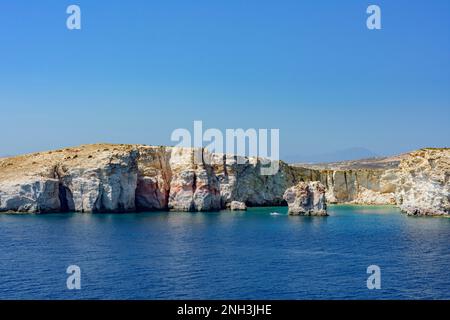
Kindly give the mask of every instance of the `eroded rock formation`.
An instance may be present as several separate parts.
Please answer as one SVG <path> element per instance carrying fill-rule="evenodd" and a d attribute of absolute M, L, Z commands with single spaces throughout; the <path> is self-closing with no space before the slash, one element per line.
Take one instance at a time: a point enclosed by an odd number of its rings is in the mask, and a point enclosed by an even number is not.
<path fill-rule="evenodd" d="M 169 162 L 172 173 L 172 179 L 170 184 L 169 203 L 169 209 L 177 211 L 202 211 L 221 210 L 220 185 L 213 168 L 209 163 L 208 159 L 203 158 L 212 156 L 200 149 L 180 148 L 172 148 Z M 197 156 L 199 161 L 194 161 Z"/>
<path fill-rule="evenodd" d="M 135 193 L 137 182 L 137 161 L 138 152 L 130 146 L 92 145 L 21 156 L 13 158 L 1 159 L 0 164 L 0 211 L 31 212 L 74 211 L 83 212 L 102 212 L 129 211 L 135 209 Z"/>
<path fill-rule="evenodd" d="M 396 190 L 397 203 L 403 211 L 409 215 L 446 215 L 450 214 L 450 149 L 427 149 L 414 152 L 401 162 L 398 170 L 399 180 Z"/>
<path fill-rule="evenodd" d="M 252 158 L 239 158 L 235 156 L 219 154 L 211 154 L 202 149 L 132 145 L 94 144 L 9 158 L 0 160 L 0 212 L 42 212 L 65 211 L 90 212 L 115 212 L 159 210 L 188 211 L 202 211 L 219 210 L 230 206 L 232 201 L 238 201 L 252 206 L 283 205 L 283 192 L 295 181 L 288 166 L 283 163 L 283 169 L 273 176 L 261 176 L 260 171 L 262 165 L 260 159 Z"/>
<path fill-rule="evenodd" d="M 284 194 L 284 198 L 288 205 L 288 211 L 290 215 L 297 215 L 320 216 L 327 216 L 327 210 L 325 192 L 325 186 L 317 181 L 312 182 L 301 182 L 287 189 Z"/>
<path fill-rule="evenodd" d="M 230 208 L 233 201 L 249 206 L 270 206 L 287 205 L 283 195 L 287 189 L 301 182 L 320 181 L 325 187 L 327 200 L 331 203 L 380 204 L 398 204 L 407 214 L 449 214 L 449 149 L 425 149 L 407 155 L 393 165 L 381 168 L 363 167 L 321 167 L 291 166 L 279 161 L 280 170 L 274 175 L 265 176 L 260 174 L 263 163 L 258 158 L 241 158 L 231 155 L 211 154 L 202 149 L 132 145 L 96 144 L 0 159 L 0 212 L 43 212 L 66 211 L 91 212 L 115 212 L 161 210 L 188 211 L 206 211 Z"/>
<path fill-rule="evenodd" d="M 247 209 L 247 207 L 245 203 L 237 201 L 232 201 L 230 205 L 230 210 L 233 211 L 246 211 Z"/>
<path fill-rule="evenodd" d="M 395 192 L 398 178 L 395 169 L 381 170 L 383 169 L 351 169 L 349 170 L 320 170 L 320 181 L 327 187 L 327 200 L 331 203 L 346 203 L 370 205 L 374 205 L 395 204 Z"/>

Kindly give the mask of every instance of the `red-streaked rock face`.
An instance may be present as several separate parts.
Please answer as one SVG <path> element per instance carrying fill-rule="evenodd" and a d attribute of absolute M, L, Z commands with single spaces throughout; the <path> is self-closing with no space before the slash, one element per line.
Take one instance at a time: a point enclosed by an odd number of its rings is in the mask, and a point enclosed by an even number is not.
<path fill-rule="evenodd" d="M 113 212 L 159 210 L 190 211 L 203 211 L 218 210 L 228 207 L 232 201 L 237 200 L 250 205 L 278 205 L 283 203 L 282 195 L 286 187 L 291 184 L 294 178 L 289 172 L 289 167 L 284 165 L 278 174 L 271 176 L 261 176 L 259 159 L 240 158 L 241 164 L 235 156 L 211 154 L 201 149 L 131 145 L 96 144 L 39 153 L 0 160 L 0 211 L 40 212 L 63 211 L 94 212 Z M 194 161 L 198 153 L 200 161 Z"/>
<path fill-rule="evenodd" d="M 136 208 L 142 211 L 163 210 L 167 210 L 169 201 L 169 196 L 172 173 L 169 162 L 171 154 L 171 148 L 164 147 L 142 146 L 137 146 L 139 157 L 137 162 L 138 168 L 138 179 L 136 193 Z"/>
<path fill-rule="evenodd" d="M 170 190 L 168 206 L 170 210 L 179 211 L 209 211 L 221 209 L 220 188 L 219 183 L 213 169 L 203 157 L 210 156 L 207 152 L 201 149 L 183 148 L 173 148 L 169 162 L 172 173 L 172 178 L 170 184 Z M 198 156 L 198 160 L 194 160 L 196 156 Z"/>
<path fill-rule="evenodd" d="M 43 212 L 66 211 L 93 212 L 116 212 L 158 210 L 191 211 L 206 211 L 230 208 L 233 200 L 248 206 L 271 206 L 284 205 L 292 200 L 289 195 L 283 198 L 287 189 L 301 182 L 319 181 L 325 186 L 327 200 L 334 203 L 377 204 L 398 204 L 407 214 L 436 215 L 447 215 L 449 211 L 449 169 L 450 149 L 425 149 L 404 156 L 399 168 L 355 169 L 326 169 L 291 166 L 279 161 L 279 172 L 269 176 L 261 175 L 261 160 L 256 158 L 245 158 L 221 154 L 211 154 L 202 149 L 136 145 L 96 144 L 0 159 L 0 212 Z"/>

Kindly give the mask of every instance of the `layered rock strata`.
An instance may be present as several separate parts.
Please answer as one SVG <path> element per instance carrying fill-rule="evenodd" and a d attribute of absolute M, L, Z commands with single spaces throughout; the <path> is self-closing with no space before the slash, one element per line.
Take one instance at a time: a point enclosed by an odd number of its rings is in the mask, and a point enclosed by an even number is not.
<path fill-rule="evenodd" d="M 390 169 L 386 170 L 378 169 L 351 169 L 349 170 L 319 170 L 320 176 L 319 180 L 327 187 L 326 196 L 329 203 L 345 203 L 369 205 L 381 205 L 388 204 L 393 205 L 396 203 L 395 194 L 398 178 L 396 169 Z"/>
<path fill-rule="evenodd" d="M 393 165 L 386 167 L 325 167 L 289 166 L 280 160 L 279 171 L 274 175 L 261 175 L 262 161 L 257 158 L 241 158 L 231 155 L 209 153 L 202 149 L 132 145 L 96 144 L 0 159 L 0 212 L 30 212 L 37 213 L 61 211 L 94 212 L 114 212 L 163 210 L 186 211 L 205 211 L 229 208 L 234 201 L 250 206 L 279 206 L 287 203 L 283 196 L 287 189 L 301 182 L 319 181 L 325 186 L 327 200 L 331 203 L 381 204 L 397 204 L 408 214 L 428 215 L 432 214 L 449 215 L 449 149 L 424 149 L 407 155 Z"/>
<path fill-rule="evenodd" d="M 242 158 L 221 154 L 211 154 L 202 149 L 132 145 L 94 144 L 9 158 L 0 160 L 0 212 L 26 212 L 39 213 L 61 211 L 92 212 L 117 212 L 159 210 L 188 211 L 203 211 L 218 210 L 229 207 L 234 200 L 246 205 L 255 206 L 284 205 L 283 194 L 286 188 L 293 184 L 295 178 L 286 164 L 282 164 L 282 168 L 277 174 L 270 176 L 262 176 L 260 172 L 262 165 L 261 160 L 256 158 Z"/>

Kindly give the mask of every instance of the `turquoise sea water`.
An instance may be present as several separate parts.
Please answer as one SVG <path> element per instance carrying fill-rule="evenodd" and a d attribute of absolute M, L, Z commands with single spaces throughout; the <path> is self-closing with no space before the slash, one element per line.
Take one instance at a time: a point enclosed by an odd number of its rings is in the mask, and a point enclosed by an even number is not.
<path fill-rule="evenodd" d="M 255 299 L 450 299 L 450 218 L 418 218 L 402 216 L 397 208 L 389 207 L 330 206 L 330 217 L 293 217 L 286 214 L 288 208 L 254 208 L 244 213 L 223 212 L 211 213 L 176 213 L 96 214 L 0 215 L 0 299 Z M 81 290 L 68 290 L 66 286 L 66 267 L 77 264 L 81 269 Z M 366 285 L 368 265 L 378 265 L 381 269 L 381 290 L 368 290 Z"/>

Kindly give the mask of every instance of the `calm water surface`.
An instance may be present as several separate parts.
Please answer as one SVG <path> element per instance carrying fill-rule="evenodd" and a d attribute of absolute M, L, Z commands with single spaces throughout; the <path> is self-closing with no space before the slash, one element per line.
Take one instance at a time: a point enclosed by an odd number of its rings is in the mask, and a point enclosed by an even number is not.
<path fill-rule="evenodd" d="M 450 218 L 414 218 L 401 215 L 397 209 L 390 207 L 331 206 L 330 217 L 291 217 L 286 214 L 287 208 L 254 208 L 245 213 L 220 212 L 214 213 L 149 213 L 102 215 L 80 214 L 23 215 L 0 215 L 0 299 L 252 299 L 450 299 Z M 74 263 L 82 269 L 81 291 L 69 291 L 66 287 L 66 268 Z M 374 264 L 382 268 L 382 290 L 368 290 L 366 268 Z M 276 211 L 281 215 L 270 215 Z"/>

